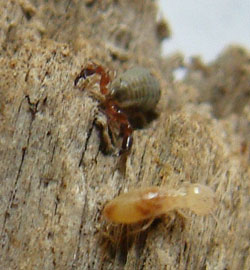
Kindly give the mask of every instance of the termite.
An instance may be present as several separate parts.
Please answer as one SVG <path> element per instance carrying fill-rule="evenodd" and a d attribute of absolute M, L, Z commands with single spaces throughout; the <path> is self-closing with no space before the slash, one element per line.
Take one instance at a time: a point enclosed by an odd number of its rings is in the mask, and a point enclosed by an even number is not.
<path fill-rule="evenodd" d="M 129 114 L 130 116 L 132 111 L 134 114 L 154 110 L 160 98 L 161 93 L 159 84 L 155 77 L 146 69 L 141 67 L 135 67 L 123 73 L 111 82 L 110 76 L 101 65 L 97 65 L 93 63 L 82 69 L 79 75 L 75 79 L 74 84 L 76 86 L 81 78 L 85 79 L 90 76 L 96 74 L 100 75 L 100 91 L 104 98 L 101 102 L 101 106 L 107 117 L 109 127 L 115 123 L 118 127 L 123 138 L 121 148 L 119 154 L 128 153 L 132 147 L 133 139 L 132 135 L 133 129 L 129 119 Z"/>
<path fill-rule="evenodd" d="M 147 220 L 151 221 L 158 217 L 168 214 L 170 211 L 182 209 L 188 209 L 199 215 L 206 215 L 213 212 L 212 211 L 215 206 L 215 196 L 213 191 L 207 186 L 199 184 L 189 184 L 177 190 L 167 190 L 166 188 L 154 186 L 135 189 L 120 195 L 107 203 L 103 210 L 103 214 L 106 219 L 112 223 L 119 224 L 133 224 Z"/>

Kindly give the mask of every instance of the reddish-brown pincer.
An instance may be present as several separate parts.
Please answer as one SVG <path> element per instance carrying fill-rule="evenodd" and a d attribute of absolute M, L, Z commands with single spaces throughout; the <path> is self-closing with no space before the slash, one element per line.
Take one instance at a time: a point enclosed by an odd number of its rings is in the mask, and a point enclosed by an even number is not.
<path fill-rule="evenodd" d="M 132 133 L 134 132 L 128 116 L 128 110 L 132 108 L 134 112 L 145 112 L 153 110 L 158 102 L 160 97 L 160 87 L 158 82 L 150 72 L 146 68 L 137 67 L 129 70 L 119 76 L 111 82 L 109 75 L 101 65 L 91 64 L 82 69 L 81 73 L 77 76 L 74 82 L 76 86 L 81 78 L 85 79 L 90 76 L 96 74 L 100 75 L 100 90 L 104 97 L 101 105 L 108 119 L 108 126 L 112 125 L 112 123 L 116 123 L 120 130 L 120 133 L 123 138 L 120 154 L 128 152 L 131 148 L 133 140 Z"/>

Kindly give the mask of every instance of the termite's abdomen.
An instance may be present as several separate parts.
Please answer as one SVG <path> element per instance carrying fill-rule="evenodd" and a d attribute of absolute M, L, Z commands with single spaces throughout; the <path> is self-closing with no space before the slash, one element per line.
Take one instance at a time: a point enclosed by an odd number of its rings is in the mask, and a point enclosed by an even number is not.
<path fill-rule="evenodd" d="M 150 187 L 146 188 L 136 189 L 126 193 L 122 194 L 114 199 L 107 203 L 103 211 L 104 216 L 110 221 L 114 223 L 129 224 L 139 222 L 147 219 L 151 219 L 151 218 L 164 213 L 165 197 L 165 193 L 164 195 L 159 187 Z"/>

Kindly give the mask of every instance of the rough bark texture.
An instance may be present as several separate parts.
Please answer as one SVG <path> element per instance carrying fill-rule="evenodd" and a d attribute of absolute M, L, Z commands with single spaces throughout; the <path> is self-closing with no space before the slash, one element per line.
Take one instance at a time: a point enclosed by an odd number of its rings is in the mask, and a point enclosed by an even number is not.
<path fill-rule="evenodd" d="M 205 65 L 197 58 L 187 67 L 187 76 L 182 82 L 174 80 L 173 71 L 184 64 L 180 54 L 164 60 L 160 55 L 160 41 L 162 37 L 156 19 L 156 9 L 154 1 L 111 0 L 95 1 L 81 1 L 1 0 L 0 5 L 0 77 L 0 230 L 1 236 L 0 269 L 61 269 L 204 269 L 211 270 L 248 269 L 250 264 L 249 251 L 249 231 L 250 95 L 250 53 L 243 48 L 229 47 L 213 64 Z M 121 72 L 135 65 L 147 67 L 158 77 L 162 87 L 162 97 L 157 109 L 159 117 L 141 130 L 134 130 L 134 142 L 131 153 L 126 162 L 126 171 L 124 175 L 117 169 L 118 157 L 101 153 L 99 132 L 94 125 L 99 103 L 89 95 L 88 91 L 81 91 L 73 86 L 74 77 L 89 60 L 99 62 L 108 69 Z M 169 225 L 159 220 L 146 231 L 138 234 L 129 250 L 124 243 L 112 244 L 112 240 L 105 246 L 102 242 L 109 239 L 105 233 L 106 223 L 101 216 L 103 205 L 121 191 L 134 187 L 150 185 L 163 185 L 167 188 L 181 187 L 182 182 L 196 182 L 208 185 L 216 191 L 217 203 L 214 211 L 218 224 L 212 216 L 200 217 L 187 213 L 190 217 L 183 228 L 181 219 L 177 218 Z M 108 244 L 113 245 L 113 255 L 106 252 Z M 116 231 L 121 232 L 125 229 L 117 227 Z"/>

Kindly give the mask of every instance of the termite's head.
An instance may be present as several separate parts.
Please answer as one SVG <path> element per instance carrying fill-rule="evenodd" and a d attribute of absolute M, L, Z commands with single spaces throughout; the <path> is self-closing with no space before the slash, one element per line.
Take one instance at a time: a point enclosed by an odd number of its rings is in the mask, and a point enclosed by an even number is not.
<path fill-rule="evenodd" d="M 192 184 L 186 188 L 187 207 L 194 212 L 199 215 L 206 215 L 210 213 L 214 210 L 215 206 L 215 195 L 213 191 L 208 187 L 204 185 L 198 184 Z"/>

